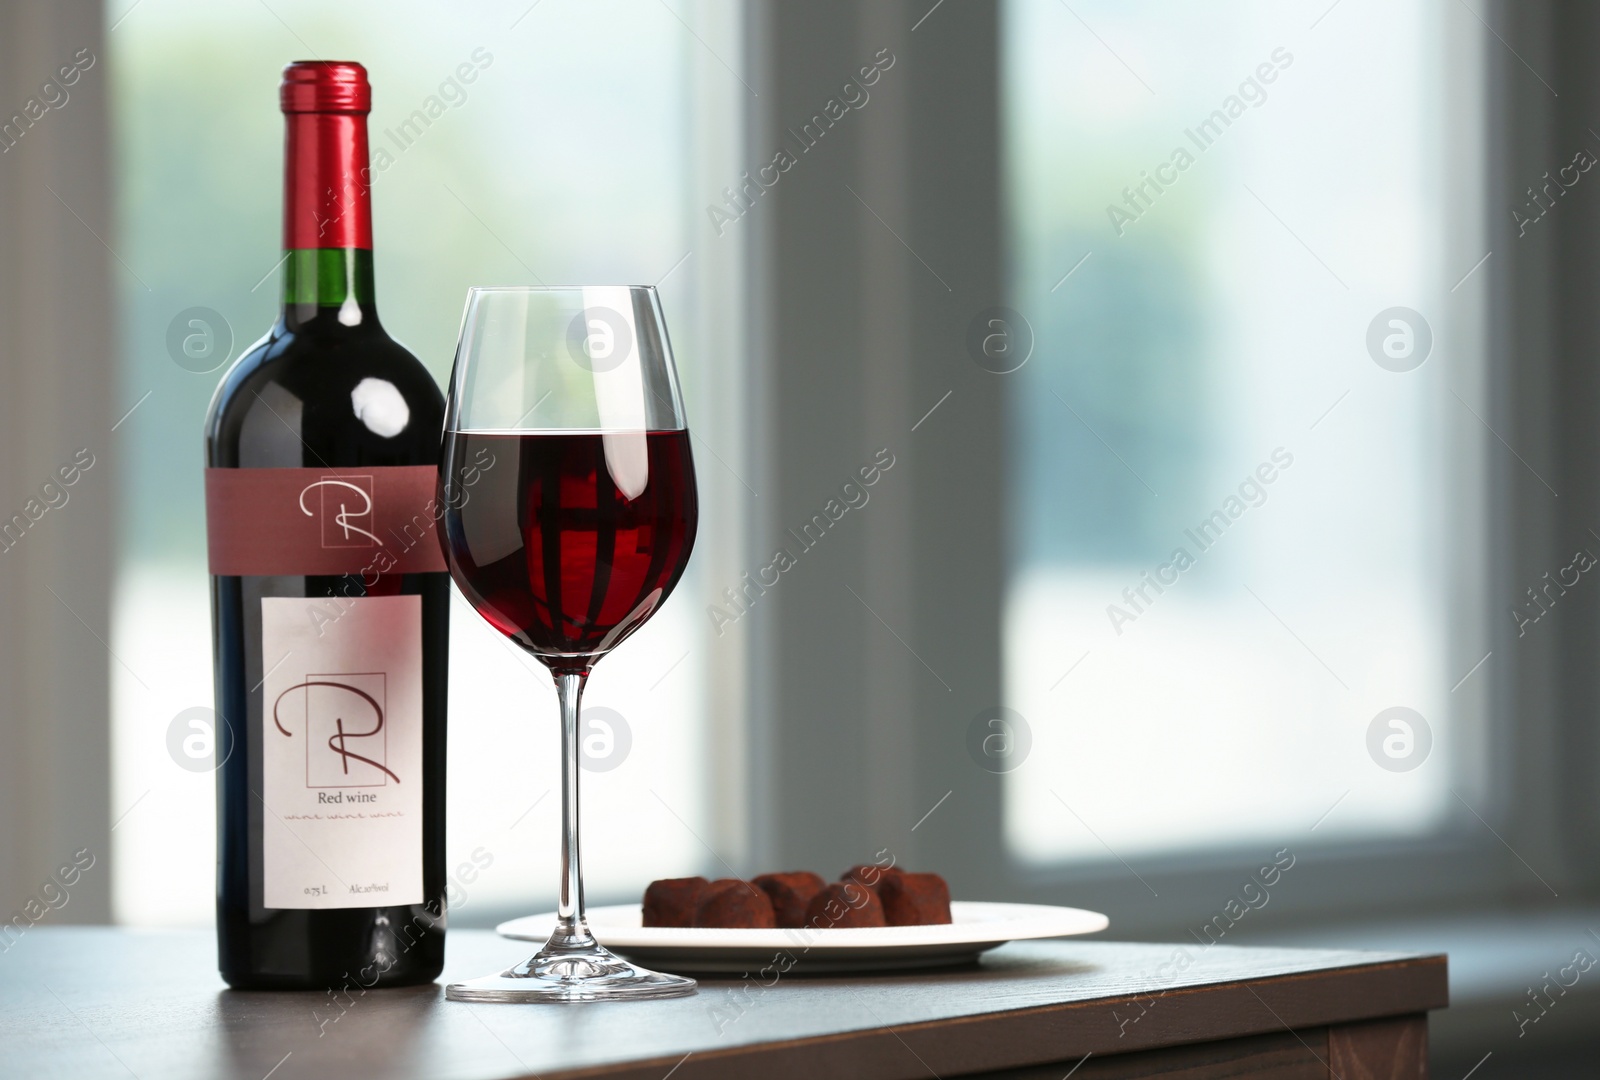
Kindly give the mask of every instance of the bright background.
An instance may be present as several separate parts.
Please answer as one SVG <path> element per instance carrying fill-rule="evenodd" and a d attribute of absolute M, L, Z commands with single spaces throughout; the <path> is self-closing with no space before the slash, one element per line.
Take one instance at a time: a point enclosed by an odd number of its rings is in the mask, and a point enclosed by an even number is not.
<path fill-rule="evenodd" d="M 1358 3 L 1317 16 L 1305 5 L 1010 1 L 1003 10 L 1011 303 L 1029 319 L 1038 341 L 1030 363 L 1011 378 L 1011 577 L 1005 617 L 1006 701 L 1031 724 L 1034 756 L 1006 779 L 1006 834 L 1012 854 L 1030 863 L 1284 842 L 1427 834 L 1454 805 L 1449 786 L 1470 780 L 1473 728 L 1487 672 L 1452 690 L 1488 649 L 1452 637 L 1478 595 L 1460 583 L 1481 580 L 1473 480 L 1481 463 L 1456 443 L 1479 410 L 1482 276 L 1450 291 L 1486 252 L 1473 182 L 1484 170 L 1469 130 L 1481 108 L 1471 95 L 1452 95 L 1446 77 L 1470 84 L 1479 56 L 1454 30 L 1465 14 L 1440 1 L 1384 6 L 1382 12 Z M 1376 313 L 1396 305 L 1423 312 L 1435 337 L 1428 361 L 1409 374 L 1382 370 L 1360 346 Z M 1367 725 L 1391 705 L 1417 709 L 1433 732 L 1432 754 L 1414 772 L 1381 770 L 1364 750 Z M 1281 447 L 1294 460 L 1208 552 L 1186 537 Z M 1119 237 L 1105 209 L 1182 146 L 1198 159 Z M 1265 62 L 1276 78 L 1203 153 L 1186 136 Z M 1140 614 L 1122 596 L 1182 545 L 1198 562 Z M 1113 628 L 1109 604 L 1136 617 Z"/>
<path fill-rule="evenodd" d="M 1006 845 L 1027 866 L 1279 843 L 1296 836 L 1331 841 L 1427 834 L 1481 775 L 1487 667 L 1462 680 L 1486 651 L 1460 628 L 1479 625 L 1482 491 L 1481 395 L 1482 275 L 1461 280 L 1481 257 L 1481 149 L 1470 135 L 1480 60 L 1438 0 L 1386 10 L 1382 36 L 1337 9 L 1310 30 L 1305 12 L 1263 2 L 1211 5 L 1010 0 L 1002 6 L 1009 301 L 1028 318 L 1038 344 L 1010 383 L 1010 578 L 1005 611 L 1006 703 L 1030 721 L 1033 757 L 1006 780 Z M 706 227 L 696 161 L 735 136 L 710 121 L 690 70 L 695 62 L 745 92 L 697 43 L 733 5 L 600 0 L 474 5 L 165 0 L 112 10 L 108 64 L 115 106 L 124 408 L 133 406 L 113 630 L 114 806 L 133 808 L 115 830 L 115 917 L 130 923 L 207 923 L 213 908 L 213 777 L 178 768 L 165 750 L 172 717 L 212 698 L 200 487 L 202 418 L 219 373 L 189 374 L 165 353 L 167 323 L 183 308 L 212 307 L 234 328 L 234 357 L 269 325 L 277 305 L 281 135 L 275 88 L 284 62 L 313 55 L 361 59 L 374 80 L 373 147 L 480 47 L 494 58 L 467 92 L 380 176 L 374 194 L 380 316 L 443 381 L 468 284 L 660 280 L 694 424 L 722 388 L 695 340 L 709 313 L 739 298 L 697 296 L 689 257 Z M 633 754 L 615 772 L 586 774 L 586 874 L 592 900 L 630 899 L 649 878 L 716 868 L 715 771 L 699 556 L 677 597 L 594 676 L 587 703 L 617 709 L 632 726 Z M 557 829 L 555 707 L 548 677 L 458 602 L 452 630 L 450 863 L 483 845 L 496 857 L 468 901 L 501 910 L 551 897 Z M 1105 209 L 1154 167 L 1280 46 L 1294 60 L 1122 237 Z M 1411 373 L 1385 372 L 1355 347 L 1378 311 L 1400 304 L 1424 313 L 1435 339 L 1428 361 Z M 1434 748 L 1420 769 L 1391 774 L 1366 756 L 1364 733 L 1378 711 L 1403 704 L 1426 717 Z M 1208 553 L 1184 537 L 1281 446 L 1294 461 Z M 1118 635 L 1105 611 L 1182 544 L 1198 562 Z M 736 487 L 698 423 L 701 486 Z"/>

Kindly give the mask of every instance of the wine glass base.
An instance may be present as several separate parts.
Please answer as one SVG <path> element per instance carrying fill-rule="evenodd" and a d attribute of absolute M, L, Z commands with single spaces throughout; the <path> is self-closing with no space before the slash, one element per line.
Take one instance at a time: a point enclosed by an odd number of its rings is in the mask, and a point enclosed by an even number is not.
<path fill-rule="evenodd" d="M 503 1003 L 553 1003 L 678 997 L 693 994 L 698 984 L 692 979 L 653 971 L 631 963 L 597 945 L 582 952 L 543 950 L 531 959 L 498 974 L 446 985 L 446 998 L 453 1001 Z"/>

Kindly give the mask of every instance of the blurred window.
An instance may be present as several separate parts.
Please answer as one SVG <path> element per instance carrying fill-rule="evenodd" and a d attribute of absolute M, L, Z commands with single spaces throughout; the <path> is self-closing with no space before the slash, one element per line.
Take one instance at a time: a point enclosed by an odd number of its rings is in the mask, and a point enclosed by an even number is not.
<path fill-rule="evenodd" d="M 1485 416 L 1480 363 L 1486 251 L 1477 178 L 1482 178 L 1480 28 L 1468 11 L 1442 0 L 1389 6 L 1010 0 L 1004 6 L 1003 77 L 1010 297 L 1034 343 L 1027 365 L 1010 375 L 1010 567 L 1004 636 L 1006 701 L 1032 728 L 1031 758 L 1006 778 L 1005 834 L 1021 861 L 1106 860 L 1261 843 L 1412 836 L 1435 830 L 1476 775 L 1478 721 L 1492 675 L 1482 595 Z"/>

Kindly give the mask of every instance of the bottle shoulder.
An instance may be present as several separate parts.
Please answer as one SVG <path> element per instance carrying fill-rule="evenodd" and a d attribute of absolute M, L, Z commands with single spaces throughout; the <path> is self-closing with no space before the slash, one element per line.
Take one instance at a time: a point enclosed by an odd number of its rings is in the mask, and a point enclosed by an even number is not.
<path fill-rule="evenodd" d="M 445 401 L 436 380 L 419 360 L 378 326 L 330 329 L 307 326 L 291 329 L 280 319 L 261 339 L 245 351 L 221 378 L 208 411 L 205 432 L 207 465 L 234 467 L 331 467 L 433 464 L 438 460 Z"/>

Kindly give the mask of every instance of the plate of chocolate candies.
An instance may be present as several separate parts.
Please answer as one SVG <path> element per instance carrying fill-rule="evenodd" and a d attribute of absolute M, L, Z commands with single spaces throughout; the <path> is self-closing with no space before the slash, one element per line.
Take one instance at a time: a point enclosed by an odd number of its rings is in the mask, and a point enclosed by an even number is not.
<path fill-rule="evenodd" d="M 1109 926 L 1105 915 L 1079 909 L 1027 904 L 950 901 L 947 883 L 936 873 L 911 873 L 896 867 L 866 864 L 853 867 L 832 884 L 810 871 L 763 874 L 748 881 L 697 877 L 656 880 L 647 888 L 642 903 L 591 908 L 586 912 L 590 929 L 601 944 L 633 960 L 670 971 L 694 974 L 834 974 L 953 966 L 975 963 L 982 952 L 1013 940 L 1091 934 Z M 554 912 L 511 920 L 496 928 L 504 937 L 543 942 L 555 926 Z"/>

